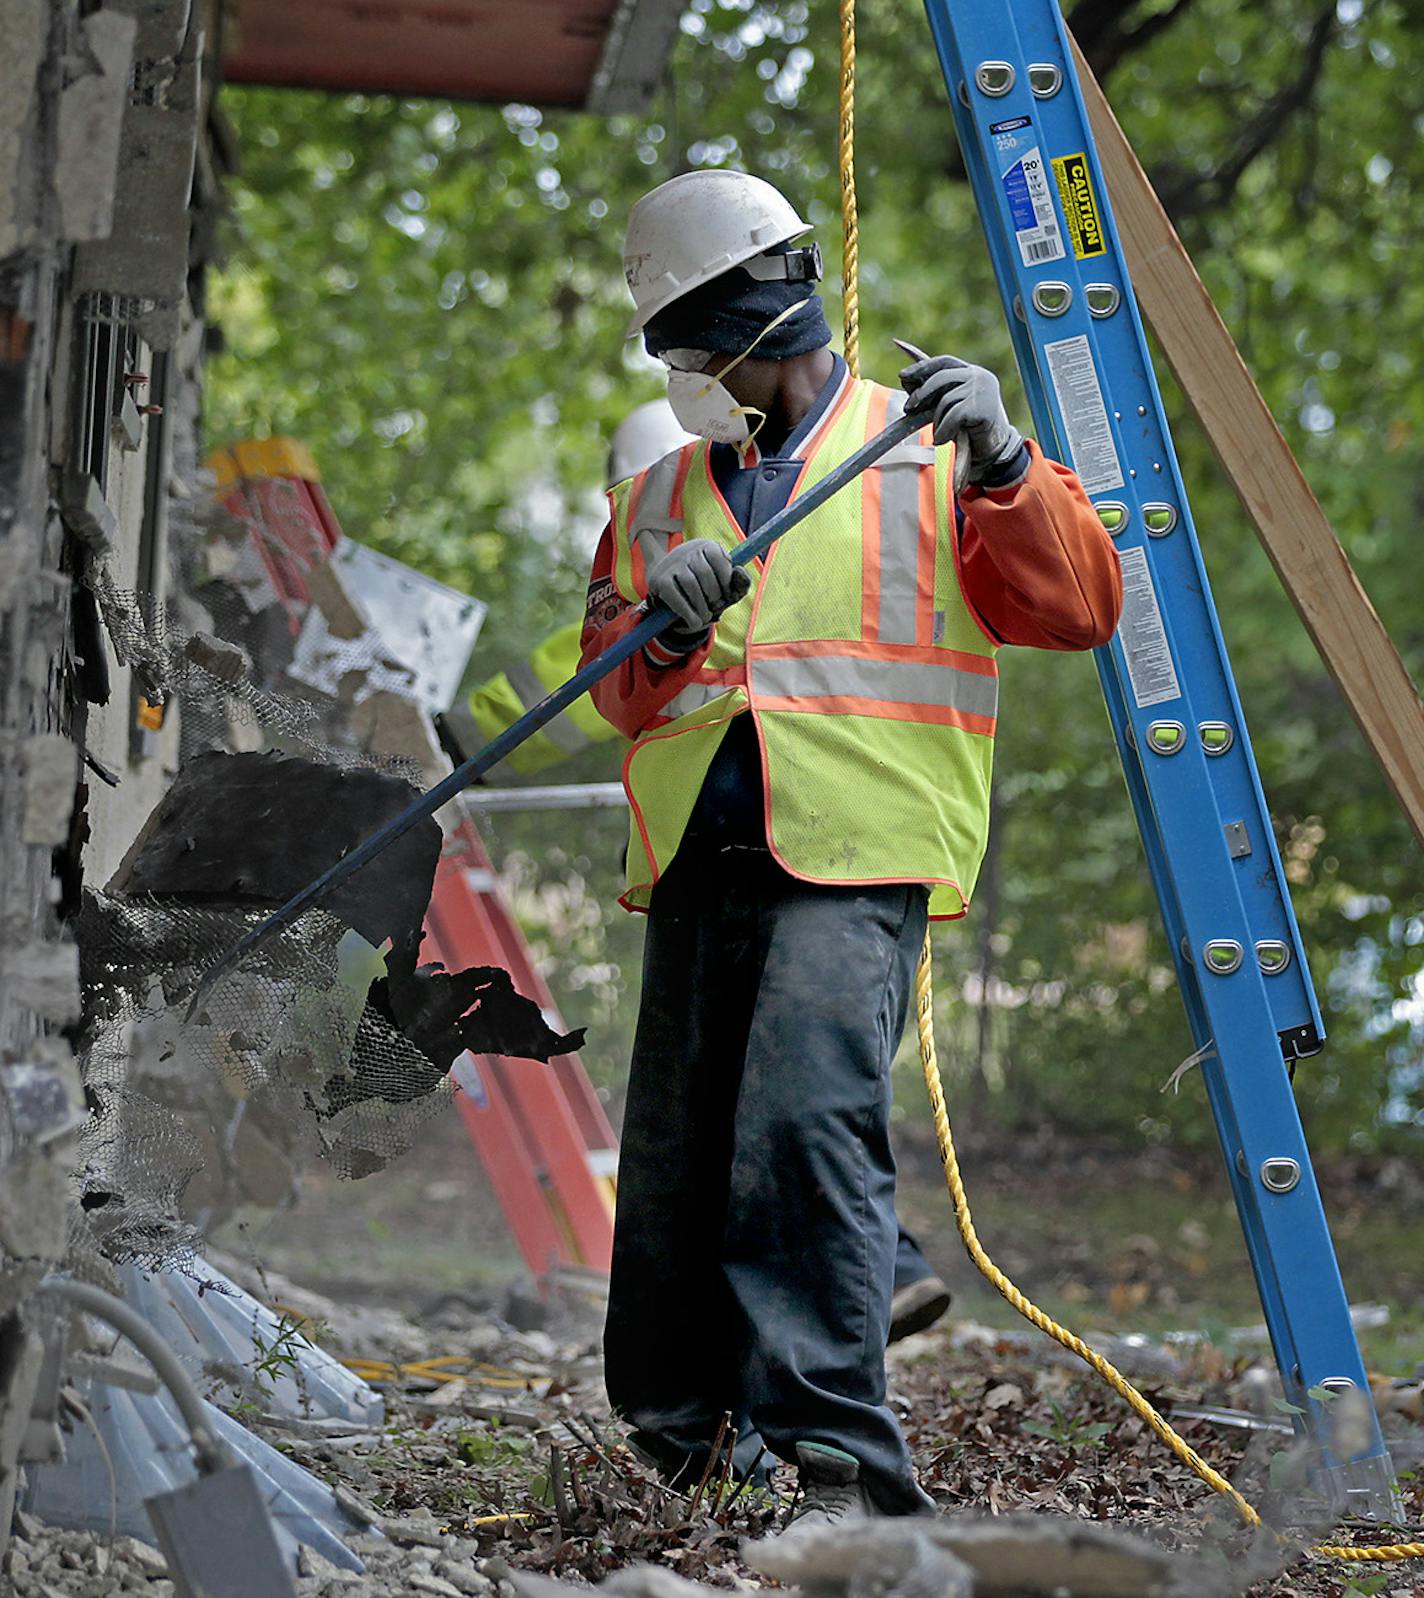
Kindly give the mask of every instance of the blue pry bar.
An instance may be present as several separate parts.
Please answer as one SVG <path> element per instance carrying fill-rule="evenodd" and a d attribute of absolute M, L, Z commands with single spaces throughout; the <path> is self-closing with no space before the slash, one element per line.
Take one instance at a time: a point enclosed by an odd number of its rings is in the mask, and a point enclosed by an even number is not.
<path fill-rule="evenodd" d="M 460 793 L 678 619 L 666 606 L 654 605 L 641 622 L 436 785 L 247 933 L 204 974 L 187 1008 L 190 1019 L 211 989 L 247 955 L 361 868 L 404 833 Z M 908 410 L 730 552 L 733 566 L 742 566 L 764 554 L 775 541 L 846 486 L 884 454 L 925 426 L 925 415 Z"/>

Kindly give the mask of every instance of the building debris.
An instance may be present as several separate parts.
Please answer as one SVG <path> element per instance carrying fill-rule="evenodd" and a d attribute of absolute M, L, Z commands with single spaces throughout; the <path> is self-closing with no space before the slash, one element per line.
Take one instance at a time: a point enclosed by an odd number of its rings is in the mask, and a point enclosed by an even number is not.
<path fill-rule="evenodd" d="M 35 1015 L 60 1025 L 68 1025 L 80 1016 L 80 953 L 72 943 L 30 941 L 9 944 L 0 949 L 0 982 L 10 1001 L 23 1006 Z"/>
<path fill-rule="evenodd" d="M 22 840 L 27 845 L 56 847 L 68 841 L 78 764 L 78 751 L 71 740 L 59 734 L 38 734 L 27 741 L 24 750 L 24 808 L 22 822 Z"/>

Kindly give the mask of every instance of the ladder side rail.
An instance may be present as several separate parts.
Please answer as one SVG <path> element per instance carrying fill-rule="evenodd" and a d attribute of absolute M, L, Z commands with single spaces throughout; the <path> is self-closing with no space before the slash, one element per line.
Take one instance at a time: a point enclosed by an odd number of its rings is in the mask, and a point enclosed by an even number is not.
<path fill-rule="evenodd" d="M 488 872 L 493 886 L 476 888 L 499 949 L 499 962 L 510 971 L 518 991 L 538 1002 L 550 1026 L 559 1031 L 568 1030 L 559 1007 L 518 926 L 473 820 L 466 818 L 446 841 L 446 848 L 463 850 L 465 863 L 478 873 Z M 577 1053 L 549 1061 L 562 1086 L 590 1149 L 616 1152 L 617 1137 Z"/>
<path fill-rule="evenodd" d="M 1212 1045 L 1212 1028 L 1189 949 L 1184 920 L 1131 723 L 1117 666 L 1107 648 L 1093 652 L 1127 787 L 1139 828 L 1151 878 L 1165 926 L 1195 1048 Z M 1281 1289 L 1251 1187 L 1229 1152 L 1242 1146 L 1232 1103 L 1215 1071 L 1202 1072 L 1223 1155 L 1223 1165 L 1238 1209 L 1245 1243 L 1282 1371 L 1298 1371 L 1300 1360 L 1283 1306 Z M 1049 441 L 1059 429 L 1040 383 L 1028 377 L 1038 371 L 1038 358 L 1025 319 L 1015 311 L 1007 316 L 1007 324 L 1039 436 Z M 961 151 L 981 217 L 992 218 L 997 197 L 979 141 L 960 128 Z M 930 12 L 947 84 L 967 82 L 953 40 L 941 26 L 942 15 Z M 1020 285 L 1008 266 L 1004 250 L 990 247 L 990 259 L 1005 307 L 1017 307 Z M 1293 1402 L 1304 1396 L 1298 1380 L 1286 1384 Z"/>
<path fill-rule="evenodd" d="M 540 1178 L 538 1151 L 530 1145 L 501 1090 L 468 1052 L 457 1059 L 451 1071 L 457 1085 L 455 1105 L 530 1274 L 539 1279 L 556 1266 L 576 1261 L 550 1211 L 545 1187 Z M 444 944 L 433 918 L 427 921 L 425 951 L 451 966 L 458 962 L 458 953 Z"/>
<path fill-rule="evenodd" d="M 511 1108 L 539 1157 L 539 1169 L 551 1182 L 562 1214 L 566 1217 L 577 1252 L 574 1262 L 607 1270 L 611 1259 L 612 1225 L 606 1182 L 594 1171 L 580 1123 L 551 1065 L 532 1060 L 515 1060 L 500 1078 L 508 1083 Z M 460 856 L 445 856 L 439 863 L 428 919 L 436 929 L 441 946 L 453 957 L 452 966 L 489 963 L 498 952 L 498 940 L 479 890 L 470 883 L 467 867 Z"/>
<path fill-rule="evenodd" d="M 1100 368 L 1109 377 L 1136 359 L 1136 379 L 1142 381 L 1154 450 L 1172 491 L 1166 498 L 1178 510 L 1179 528 L 1160 539 L 1149 535 L 1143 545 L 1155 570 L 1172 582 L 1163 608 L 1188 652 L 1186 678 L 1203 722 L 1225 722 L 1235 733 L 1231 747 L 1221 756 L 1205 756 L 1197 739 L 1186 750 L 1207 776 L 1224 822 L 1256 815 L 1260 820 L 1260 839 L 1251 842 L 1269 857 L 1271 873 L 1244 870 L 1238 874 L 1254 891 L 1255 908 L 1266 922 L 1283 921 L 1299 992 L 1287 990 L 1279 975 L 1271 978 L 1270 991 L 1285 1030 L 1301 996 L 1316 1039 L 1295 1050 L 1298 1056 L 1316 1052 L 1325 1039 L 1325 1030 L 1276 840 L 1268 804 L 1154 370 L 1139 309 L 1077 75 L 1065 23 L 1058 7 L 1028 6 L 1026 36 L 1034 60 L 1052 63 L 1063 77 L 1059 93 L 1042 102 L 1050 128 L 1061 122 L 1072 128 L 1074 154 L 1080 149 L 1086 162 L 1104 236 L 1105 252 L 1100 260 L 1111 264 L 1113 284 L 1122 297 L 1119 310 L 1096 324 L 1112 348 Z M 1172 593 L 1197 594 L 1200 604 L 1171 604 Z M 1160 759 L 1139 747 L 1145 767 Z M 1089 274 L 1084 264 L 1077 262 L 1080 284 Z"/>
<path fill-rule="evenodd" d="M 1107 649 L 1093 654 L 1127 785 L 1196 1048 L 1212 1045 L 1212 1029 L 1188 949 L 1184 920 L 1136 744 L 1118 670 Z M 1281 1370 L 1298 1371 L 1300 1361 L 1284 1310 L 1282 1293 L 1252 1188 L 1226 1151 L 1242 1146 L 1232 1104 L 1215 1072 L 1204 1071 L 1204 1082 L 1223 1152 L 1223 1166 L 1240 1215 L 1246 1251 L 1259 1289 Z M 981 215 L 991 216 L 994 198 L 978 141 L 964 140 L 961 151 Z M 1007 323 L 1021 373 L 1033 373 L 1037 367 L 1037 356 L 1023 318 L 1014 313 Z M 1052 439 L 1058 428 L 1039 384 L 1027 382 L 1026 393 L 1041 438 Z M 1004 305 L 1013 306 L 1020 290 L 1000 251 L 989 250 Z M 1304 1408 L 1302 1387 L 1298 1379 L 1286 1385 L 1293 1402 Z M 957 72 L 957 59 L 951 54 L 945 77 Z"/>
<path fill-rule="evenodd" d="M 1120 678 L 1109 648 L 1092 652 L 1142 844 L 1178 978 L 1183 987 L 1192 980 L 1186 928 L 1156 816 L 1136 748 L 1133 730 Z M 980 143 L 959 128 L 960 148 L 980 217 L 993 217 L 996 198 Z M 930 20 L 947 84 L 965 83 L 961 65 L 940 11 L 930 8 Z M 1024 318 L 1012 313 L 1005 318 L 1021 375 L 1036 372 L 1039 359 Z M 1048 446 L 1056 436 L 1057 426 L 1040 384 L 1025 380 L 1026 395 L 1039 438 Z M 1001 250 L 990 247 L 988 252 L 1004 306 L 1014 307 L 1020 289 Z M 1209 1027 L 1203 1031 L 1194 1012 L 1191 1017 L 1196 1048 L 1202 1048 L 1210 1038 Z"/>

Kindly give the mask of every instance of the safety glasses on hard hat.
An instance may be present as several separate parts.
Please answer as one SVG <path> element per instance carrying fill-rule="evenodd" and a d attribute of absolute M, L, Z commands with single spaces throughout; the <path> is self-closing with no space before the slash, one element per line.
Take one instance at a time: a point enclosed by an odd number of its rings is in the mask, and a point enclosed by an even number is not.
<path fill-rule="evenodd" d="M 823 264 L 819 244 L 813 243 L 806 246 L 778 252 L 769 251 L 739 262 L 741 269 L 758 281 L 819 282 L 823 275 Z"/>

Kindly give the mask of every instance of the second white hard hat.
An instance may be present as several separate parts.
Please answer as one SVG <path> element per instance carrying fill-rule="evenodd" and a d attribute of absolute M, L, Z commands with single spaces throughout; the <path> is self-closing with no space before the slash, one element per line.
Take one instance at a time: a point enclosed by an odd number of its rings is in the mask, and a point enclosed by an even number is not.
<path fill-rule="evenodd" d="M 700 170 L 676 176 L 637 200 L 630 213 L 624 248 L 624 272 L 636 309 L 625 336 L 632 337 L 674 300 L 755 257 L 810 230 L 786 198 L 770 183 L 746 173 L 721 170 Z"/>
<path fill-rule="evenodd" d="M 678 424 L 668 400 L 660 398 L 641 405 L 632 411 L 612 434 L 609 447 L 608 479 L 610 486 L 632 476 L 694 438 Z"/>

